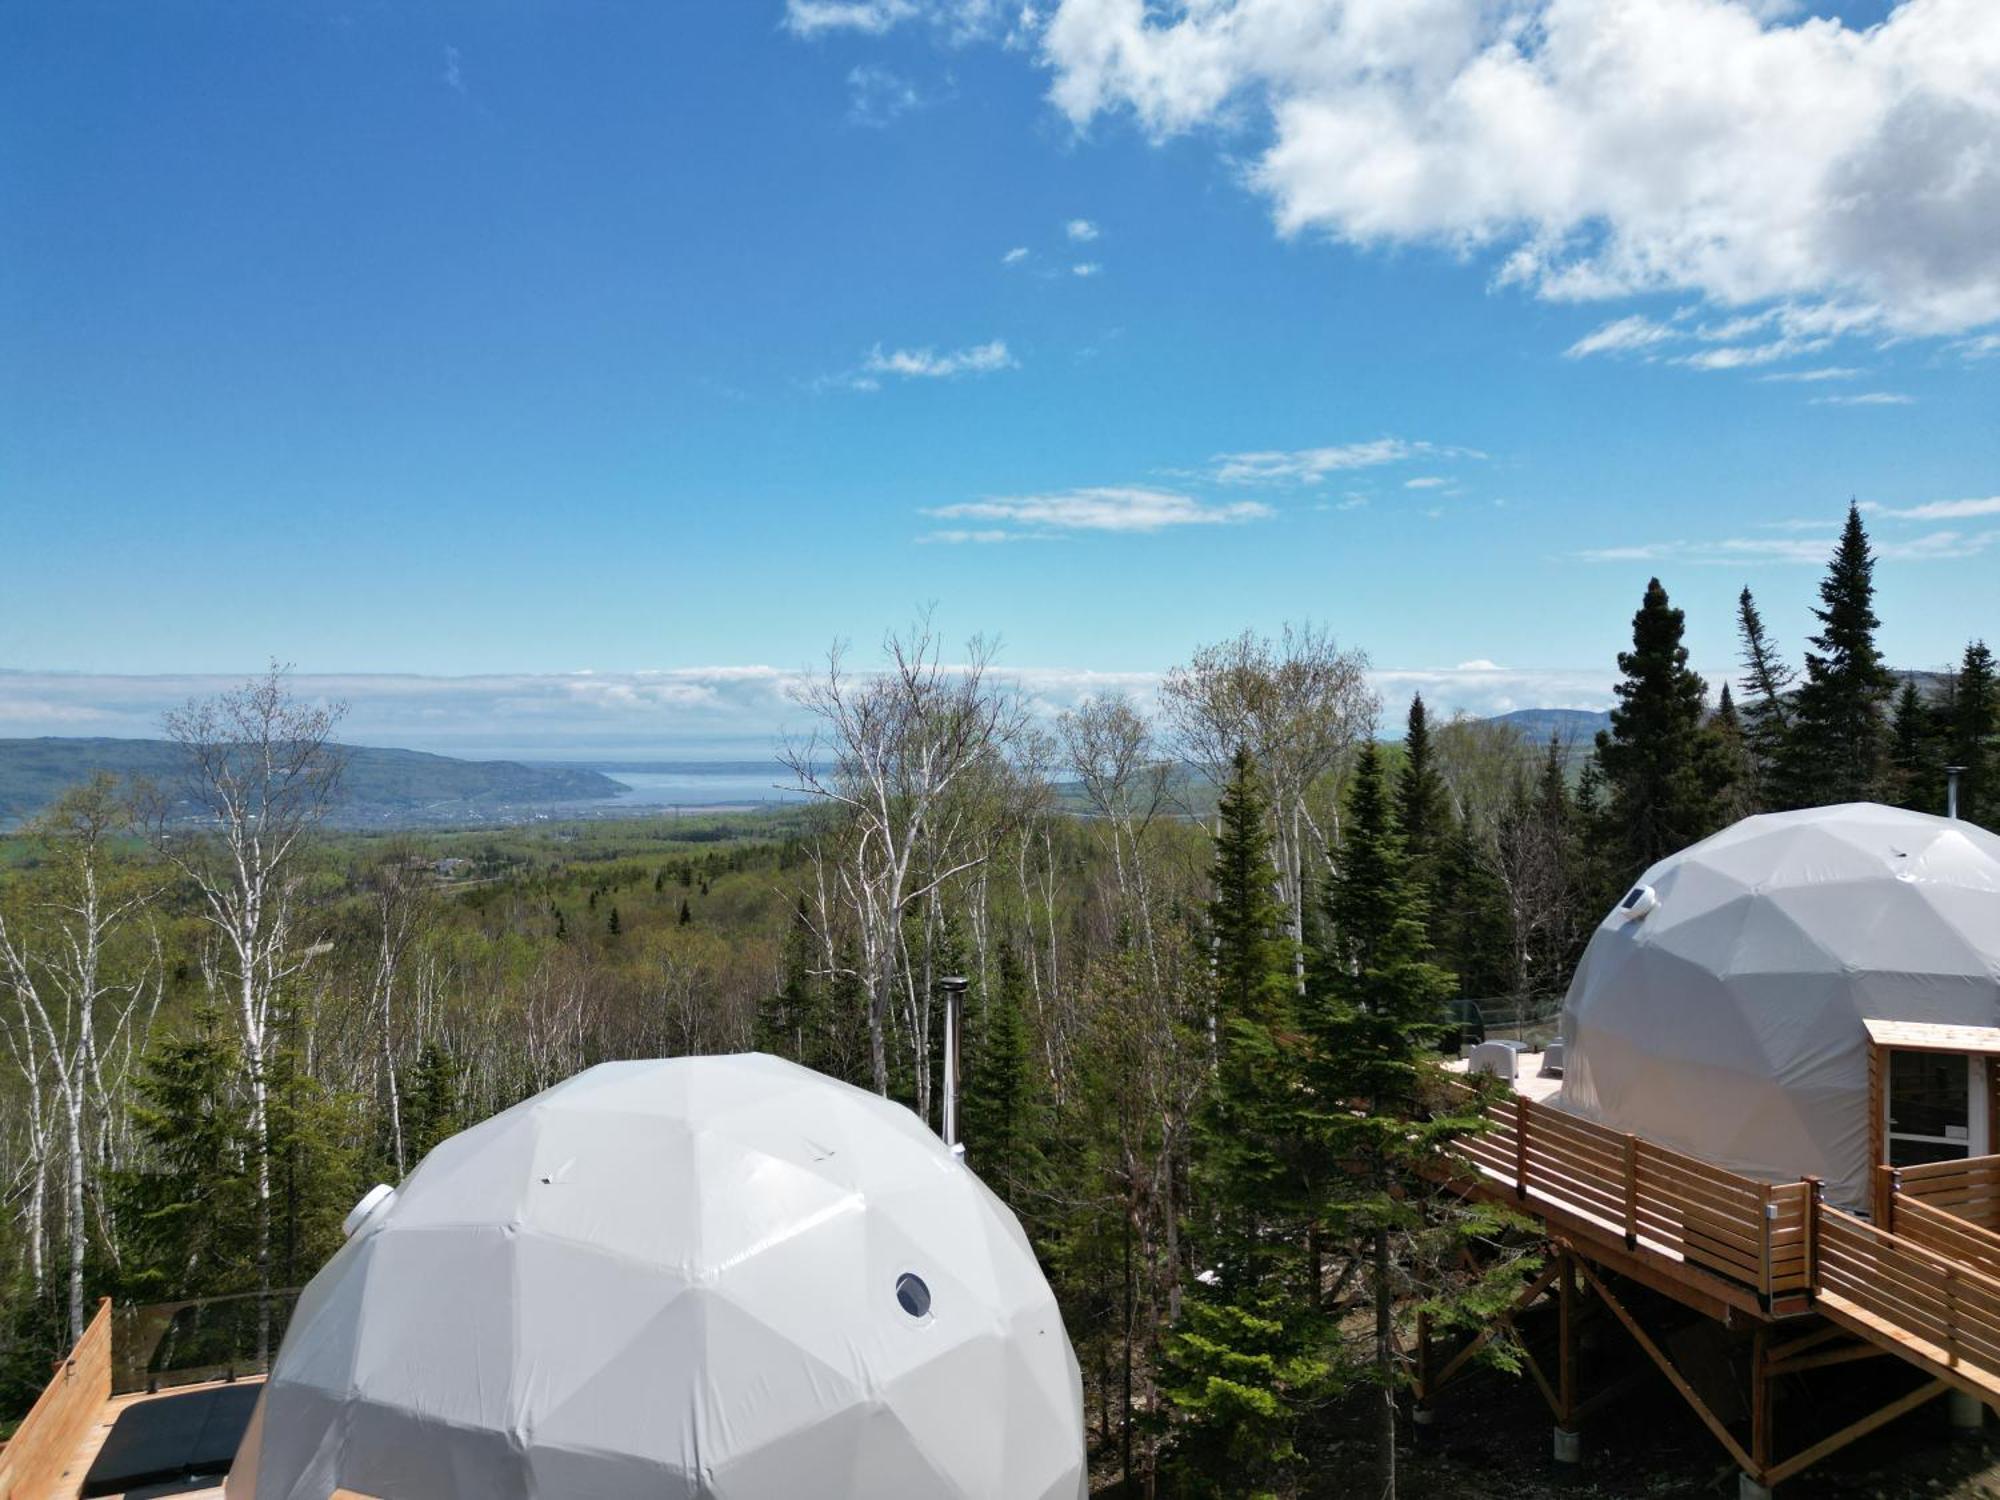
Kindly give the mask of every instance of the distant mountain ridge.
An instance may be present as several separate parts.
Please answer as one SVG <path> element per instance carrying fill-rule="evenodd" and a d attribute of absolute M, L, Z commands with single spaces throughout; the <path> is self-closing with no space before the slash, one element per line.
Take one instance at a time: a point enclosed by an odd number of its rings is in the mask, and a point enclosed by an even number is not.
<path fill-rule="evenodd" d="M 511 761 L 474 761 L 416 751 L 360 746 L 340 746 L 345 762 L 341 797 L 330 820 L 345 828 L 504 819 L 528 806 L 602 802 L 619 797 L 626 788 L 600 772 L 570 767 L 530 766 Z M 170 792 L 183 773 L 182 751 L 170 740 L 48 737 L 0 740 L 0 827 L 30 818 L 71 787 L 102 771 L 125 780 L 149 779 Z"/>
<path fill-rule="evenodd" d="M 1610 729 L 1611 720 L 1609 712 L 1548 708 L 1530 708 L 1493 716 L 1489 721 L 1517 728 L 1525 738 L 1538 745 L 1545 745 L 1552 736 L 1565 744 L 1590 745 L 1598 731 Z"/>

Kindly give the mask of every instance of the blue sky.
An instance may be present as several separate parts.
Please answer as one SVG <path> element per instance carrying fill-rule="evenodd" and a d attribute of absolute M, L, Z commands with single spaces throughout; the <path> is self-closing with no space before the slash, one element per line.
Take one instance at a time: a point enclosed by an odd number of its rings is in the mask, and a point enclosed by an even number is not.
<path fill-rule="evenodd" d="M 1634 125 L 1631 79 L 1586 76 L 1573 59 L 1607 22 L 1582 0 L 1521 0 L 1543 31 L 1496 34 L 1471 0 L 1420 0 L 1399 31 L 1376 0 L 1217 0 L 1197 15 L 1078 0 L 1023 14 L 974 0 L 772 0 L 409 6 L 14 4 L 0 16 L 0 502 L 11 566 L 1 626 L 0 732 L 134 732 L 130 678 L 249 671 L 274 654 L 313 674 L 483 677 L 580 703 L 574 680 L 706 683 L 805 666 L 839 635 L 867 644 L 932 599 L 948 634 L 998 634 L 1008 664 L 1061 682 L 1142 683 L 1208 639 L 1309 617 L 1463 707 L 1597 702 L 1649 572 L 1687 607 L 1698 665 L 1729 670 L 1733 595 L 1747 582 L 1795 647 L 1828 538 L 1850 495 L 1875 508 L 1887 648 L 1899 664 L 1936 665 L 1999 627 L 2000 111 L 1979 58 L 2000 59 L 2000 9 L 1942 0 L 1807 14 L 1726 0 L 1636 2 L 1687 49 L 1682 77 L 1643 34 L 1609 37 L 1639 67 L 1731 91 Z M 685 692 L 654 700 L 645 732 L 680 733 Z"/>

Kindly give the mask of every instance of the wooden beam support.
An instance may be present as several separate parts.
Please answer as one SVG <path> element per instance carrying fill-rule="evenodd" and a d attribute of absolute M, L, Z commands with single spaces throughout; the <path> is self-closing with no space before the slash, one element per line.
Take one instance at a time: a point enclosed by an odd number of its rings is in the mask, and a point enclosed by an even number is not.
<path fill-rule="evenodd" d="M 1768 1487 L 1773 1487 L 1918 1406 L 1951 1389 L 1951 1382 L 1938 1378 L 1862 1418 L 1770 1469 L 1761 1481 Z"/>
<path fill-rule="evenodd" d="M 1556 1416 L 1559 1425 L 1569 1431 L 1576 1403 L 1576 1382 L 1574 1336 L 1575 1267 L 1573 1258 L 1566 1249 L 1558 1252 L 1558 1385 L 1559 1400 Z"/>
<path fill-rule="evenodd" d="M 1834 1350 L 1804 1356 L 1795 1360 L 1771 1364 L 1768 1372 L 1774 1375 L 1789 1375 L 1806 1370 L 1854 1362 L 1861 1360 L 1889 1355 L 1891 1350 L 1865 1342 L 1857 1342 Z"/>
<path fill-rule="evenodd" d="M 1780 1345 L 1770 1351 L 1770 1357 L 1774 1363 L 1784 1363 L 1812 1349 L 1847 1336 L 1846 1331 L 1837 1325 L 1828 1325 L 1814 1332 Z"/>
<path fill-rule="evenodd" d="M 1429 1386 L 1430 1394 L 1442 1388 L 1460 1369 L 1504 1327 L 1511 1326 L 1514 1315 L 1528 1306 L 1545 1291 L 1555 1278 L 1561 1262 L 1557 1260 L 1548 1265 L 1517 1297 L 1509 1309 L 1478 1334 L 1447 1363 Z"/>
<path fill-rule="evenodd" d="M 1626 1329 L 1743 1471 L 1763 1483 L 1763 1470 L 1718 1417 L 1713 1413 L 1660 1348 L 1593 1270 L 1587 1260 L 1579 1263 L 1585 1277 Z"/>

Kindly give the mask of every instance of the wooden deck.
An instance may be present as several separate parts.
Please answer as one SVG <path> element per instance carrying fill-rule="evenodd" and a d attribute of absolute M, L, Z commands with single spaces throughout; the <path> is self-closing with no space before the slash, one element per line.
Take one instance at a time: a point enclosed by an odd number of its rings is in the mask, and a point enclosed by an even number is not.
<path fill-rule="evenodd" d="M 1517 1093 L 1485 1107 L 1486 1130 L 1460 1144 L 1478 1174 L 1461 1186 L 1541 1221 L 1563 1259 L 1581 1261 L 1579 1269 L 1752 1477 L 1772 1485 L 1834 1449 L 1827 1442 L 1781 1463 L 1772 1461 L 1763 1433 L 1747 1450 L 1694 1394 L 1589 1266 L 1626 1276 L 1733 1327 L 1748 1321 L 1757 1331 L 1760 1392 L 1768 1338 L 1792 1334 L 1786 1347 L 1800 1351 L 1846 1333 L 1858 1344 L 1771 1363 L 1777 1373 L 1881 1353 L 1892 1354 L 1931 1377 L 1919 1390 L 1838 1436 L 1842 1443 L 1951 1388 L 2000 1408 L 2000 1156 L 1881 1172 L 1873 1223 L 1825 1204 L 1818 1181 L 1760 1182 Z"/>

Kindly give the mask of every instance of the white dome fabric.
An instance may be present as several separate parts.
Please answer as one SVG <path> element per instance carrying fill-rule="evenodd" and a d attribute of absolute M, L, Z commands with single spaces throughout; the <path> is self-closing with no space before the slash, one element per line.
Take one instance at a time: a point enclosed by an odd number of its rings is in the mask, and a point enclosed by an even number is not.
<path fill-rule="evenodd" d="M 303 1292 L 225 1492 L 230 1500 L 324 1500 L 336 1487 L 393 1500 L 766 1500 L 804 1496 L 1076 1500 L 1087 1493 L 1079 1370 L 1053 1298 L 1014 1216 L 911 1112 L 871 1094 L 766 1055 L 602 1064 L 439 1145 Z"/>
<path fill-rule="evenodd" d="M 1831 1202 L 1866 1205 L 1869 1143 L 1866 1018 L 2000 1027 L 2000 838 L 1972 824 L 1867 803 L 1751 817 L 1653 866 L 1639 880 L 1658 894 L 1657 908 L 1633 920 L 1614 910 L 1595 931 L 1563 1006 L 1565 1077 L 1558 1104 L 1577 1113 L 1753 1176 L 1780 1181 L 1818 1174 Z"/>

